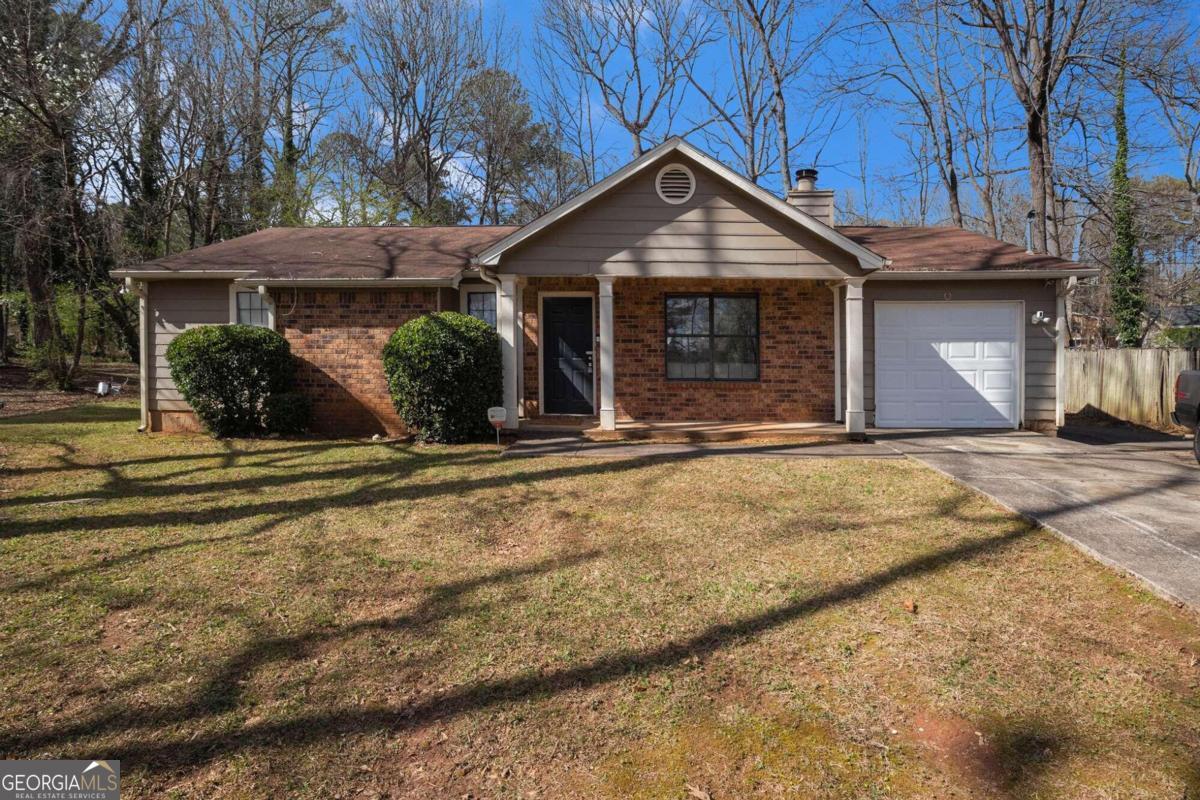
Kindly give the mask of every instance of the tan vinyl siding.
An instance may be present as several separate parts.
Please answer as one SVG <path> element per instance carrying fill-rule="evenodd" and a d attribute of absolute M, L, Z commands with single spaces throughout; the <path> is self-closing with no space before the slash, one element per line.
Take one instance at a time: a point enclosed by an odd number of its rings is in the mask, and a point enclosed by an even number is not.
<path fill-rule="evenodd" d="M 1032 325 L 1030 320 L 1033 313 L 1041 309 L 1053 319 L 1056 312 L 1056 291 L 1053 281 L 1033 280 L 915 281 L 911 282 L 869 281 L 864 285 L 864 402 L 868 424 L 874 424 L 874 412 L 875 300 L 906 301 L 1024 301 L 1025 373 L 1025 402 L 1024 419 L 1026 423 L 1053 421 L 1055 417 L 1055 363 L 1056 349 L 1054 325 Z"/>
<path fill-rule="evenodd" d="M 690 200 L 673 206 L 658 197 L 654 184 L 656 169 L 638 175 L 504 255 L 499 271 L 529 275 L 581 275 L 604 274 L 627 276 L 774 277 L 835 278 L 861 274 L 856 261 L 758 202 L 746 196 L 694 163 L 688 163 L 695 175 L 696 189 Z"/>
<path fill-rule="evenodd" d="M 149 304 L 153 322 L 151 329 L 151 351 L 149 383 L 149 403 L 151 411 L 185 411 L 191 409 L 177 390 L 171 377 L 166 355 L 167 348 L 177 335 L 186 329 L 202 325 L 229 323 L 229 281 L 207 280 L 180 280 L 176 281 L 154 281 L 149 284 Z"/>

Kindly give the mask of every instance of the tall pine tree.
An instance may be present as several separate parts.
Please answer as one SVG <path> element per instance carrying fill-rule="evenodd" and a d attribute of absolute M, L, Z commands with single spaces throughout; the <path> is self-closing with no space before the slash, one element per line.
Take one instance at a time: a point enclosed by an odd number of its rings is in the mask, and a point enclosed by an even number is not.
<path fill-rule="evenodd" d="M 1110 291 L 1118 344 L 1123 347 L 1139 347 L 1142 340 L 1142 324 L 1145 307 L 1145 297 L 1143 289 L 1143 268 L 1136 252 L 1136 238 L 1134 224 L 1134 206 L 1128 171 L 1129 145 L 1125 106 L 1125 90 L 1126 78 L 1123 54 L 1122 65 L 1119 72 L 1115 97 L 1114 124 L 1116 135 L 1116 152 L 1112 170 L 1113 216 L 1113 230 L 1114 240 L 1111 258 Z"/>

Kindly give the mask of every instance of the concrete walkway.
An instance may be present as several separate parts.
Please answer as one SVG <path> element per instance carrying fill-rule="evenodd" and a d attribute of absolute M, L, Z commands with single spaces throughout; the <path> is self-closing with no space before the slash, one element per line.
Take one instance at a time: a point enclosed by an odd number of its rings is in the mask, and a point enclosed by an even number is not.
<path fill-rule="evenodd" d="M 1119 430 L 1089 429 L 1065 432 L 1065 438 L 1053 438 L 1029 432 L 872 432 L 878 444 L 895 449 L 980 491 L 1009 508 L 1048 527 L 1104 563 L 1134 575 L 1160 596 L 1200 609 L 1200 470 L 1192 457 L 1190 441 L 1175 437 L 1123 436 Z"/>
<path fill-rule="evenodd" d="M 524 438 L 519 440 L 504 452 L 504 457 L 531 457 L 544 456 L 602 458 L 646 458 L 731 456 L 769 458 L 902 458 L 903 455 L 891 448 L 869 443 L 852 443 L 738 442 L 692 442 L 680 443 L 629 441 L 601 442 L 591 441 L 580 435 L 564 435 Z"/>

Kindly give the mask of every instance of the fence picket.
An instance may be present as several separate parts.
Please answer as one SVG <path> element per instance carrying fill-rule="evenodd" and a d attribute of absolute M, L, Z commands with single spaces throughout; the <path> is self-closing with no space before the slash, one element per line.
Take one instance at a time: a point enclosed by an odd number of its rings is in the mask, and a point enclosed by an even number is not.
<path fill-rule="evenodd" d="M 1200 350 L 1166 349 L 1108 349 L 1104 350 L 1069 350 L 1066 354 L 1066 413 L 1100 413 L 1130 422 L 1160 428 L 1171 426 L 1170 414 L 1173 409 L 1175 377 L 1183 370 L 1200 368 Z"/>

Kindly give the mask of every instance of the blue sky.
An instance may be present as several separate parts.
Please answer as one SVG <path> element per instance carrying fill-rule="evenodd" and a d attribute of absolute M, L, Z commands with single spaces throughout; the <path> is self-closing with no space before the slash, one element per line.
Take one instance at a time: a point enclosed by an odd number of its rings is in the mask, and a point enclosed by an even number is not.
<path fill-rule="evenodd" d="M 896 134 L 908 121 L 902 113 L 877 102 L 866 108 L 847 99 L 837 104 L 836 126 L 820 138 L 821 151 L 816 165 L 821 169 L 821 185 L 848 193 L 856 193 L 861 185 L 860 153 L 868 152 L 868 180 L 876 186 L 893 180 L 893 192 L 902 194 L 905 183 L 900 177 L 912 172 L 911 158 L 902 139 Z M 1133 87 L 1130 92 L 1129 116 L 1134 149 L 1134 170 L 1146 176 L 1161 174 L 1182 176 L 1181 160 L 1149 103 Z M 539 5 L 538 0 L 489 0 L 485 6 L 489 13 L 502 13 L 509 27 L 520 37 L 521 47 L 515 58 L 519 73 L 525 82 L 536 84 L 537 76 L 530 55 Z M 618 164 L 629 157 L 628 135 L 609 125 L 603 138 Z M 1007 166 L 1021 171 L 1025 166 L 1023 142 L 1017 137 L 1003 147 Z M 840 40 L 831 45 L 830 53 L 833 60 L 852 57 L 851 44 Z M 793 160 L 793 167 L 805 166 L 815 151 L 815 145 Z M 1023 120 L 1018 108 L 1011 108 L 1011 126 L 1019 130 Z M 763 185 L 778 190 L 778 179 L 772 174 L 762 180 Z M 704 144 L 699 134 L 690 137 L 698 146 Z M 1199 5 L 1190 12 L 1200 22 Z M 728 162 L 728 153 L 713 152 Z M 1014 182 L 1024 177 L 1019 171 L 1013 178 Z M 1101 131 L 1101 141 L 1108 132 Z"/>

